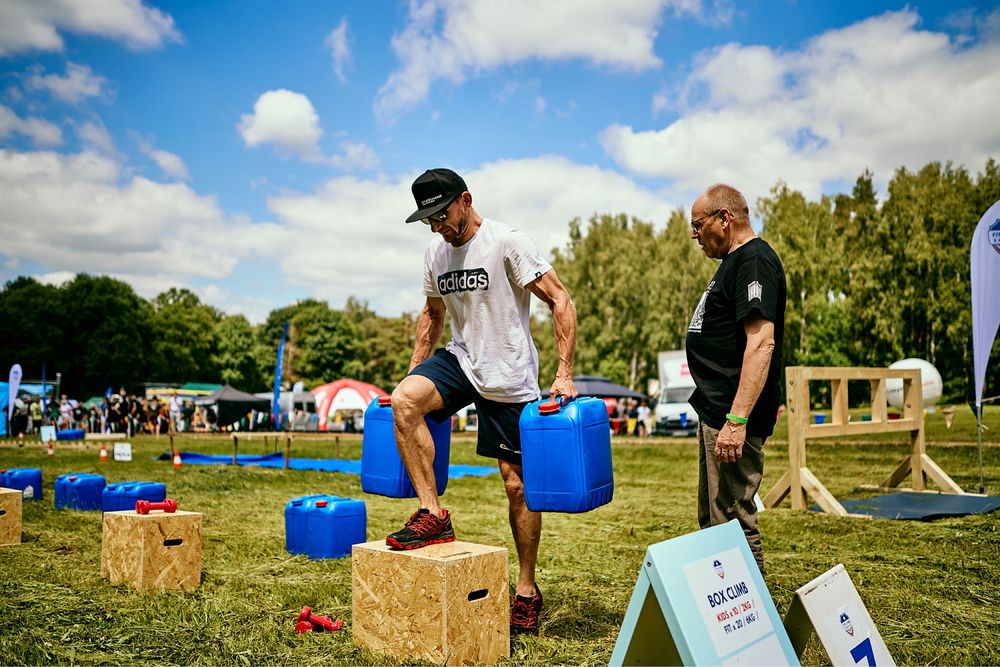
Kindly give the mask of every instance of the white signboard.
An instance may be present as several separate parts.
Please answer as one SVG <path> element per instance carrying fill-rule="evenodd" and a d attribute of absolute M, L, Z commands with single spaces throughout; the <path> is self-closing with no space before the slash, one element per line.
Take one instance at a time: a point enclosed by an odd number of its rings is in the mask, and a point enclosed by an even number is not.
<path fill-rule="evenodd" d="M 43 443 L 56 440 L 56 430 L 54 426 L 49 425 L 45 426 L 40 426 L 40 436 Z"/>
<path fill-rule="evenodd" d="M 115 443 L 113 457 L 115 461 L 132 461 L 132 448 L 130 443 L 124 442 L 126 443 Z"/>
<path fill-rule="evenodd" d="M 649 546 L 610 661 L 610 665 L 798 665 L 796 655 L 738 522 L 733 521 Z"/>
<path fill-rule="evenodd" d="M 796 591 L 785 618 L 785 625 L 798 655 L 803 651 L 814 628 L 833 665 L 894 666 L 896 665 L 843 565 L 839 564 Z"/>
<path fill-rule="evenodd" d="M 683 569 L 699 612 L 718 655 L 722 656 L 739 651 L 772 631 L 773 627 L 763 608 L 762 600 L 739 551 L 734 548 L 684 565 Z"/>

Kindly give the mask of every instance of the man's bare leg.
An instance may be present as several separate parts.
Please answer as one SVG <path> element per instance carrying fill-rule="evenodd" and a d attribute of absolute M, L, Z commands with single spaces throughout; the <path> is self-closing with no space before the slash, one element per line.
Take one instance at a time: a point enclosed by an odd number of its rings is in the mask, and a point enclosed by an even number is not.
<path fill-rule="evenodd" d="M 392 392 L 392 404 L 395 436 L 398 449 L 422 508 L 426 508 L 436 517 L 443 518 L 436 487 L 436 480 L 433 465 L 435 453 L 434 442 L 424 419 L 427 414 L 444 407 L 444 402 L 434 383 L 428 378 L 417 375 L 409 375 Z"/>
<path fill-rule="evenodd" d="M 528 509 L 525 502 L 522 475 L 522 466 L 502 461 L 498 461 L 509 503 L 509 519 L 518 555 L 519 575 L 515 590 L 516 594 L 526 597 L 535 596 L 535 581 L 534 577 L 541 532 L 541 514 Z"/>

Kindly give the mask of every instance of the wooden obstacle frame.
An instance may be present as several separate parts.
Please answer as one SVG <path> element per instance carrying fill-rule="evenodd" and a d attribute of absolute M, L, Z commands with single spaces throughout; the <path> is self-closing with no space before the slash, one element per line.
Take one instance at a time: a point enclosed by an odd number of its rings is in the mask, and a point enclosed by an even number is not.
<path fill-rule="evenodd" d="M 786 369 L 789 468 L 763 498 L 765 508 L 775 508 L 787 496 L 791 496 L 792 509 L 806 509 L 808 494 L 824 512 L 847 517 L 848 512 L 806 465 L 806 442 L 813 439 L 879 433 L 910 432 L 911 451 L 880 486 L 887 488 L 897 487 L 908 475 L 912 475 L 912 490 L 925 492 L 928 477 L 934 481 L 943 492 L 964 495 L 964 491 L 926 454 L 921 376 L 919 369 L 845 368 L 793 366 Z M 869 381 L 871 389 L 871 421 L 850 421 L 848 407 L 848 381 Z M 831 418 L 819 424 L 812 423 L 810 408 L 810 381 L 829 381 L 831 385 Z M 899 419 L 888 419 L 886 385 L 887 379 L 901 379 L 903 383 L 903 410 Z"/>

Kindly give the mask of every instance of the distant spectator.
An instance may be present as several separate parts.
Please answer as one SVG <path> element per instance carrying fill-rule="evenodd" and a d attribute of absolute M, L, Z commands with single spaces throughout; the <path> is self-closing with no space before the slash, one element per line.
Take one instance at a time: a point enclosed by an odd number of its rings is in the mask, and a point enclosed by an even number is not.
<path fill-rule="evenodd" d="M 218 432 L 218 419 L 214 407 L 210 407 L 206 408 L 206 413 L 205 418 L 207 425 L 209 431 L 213 433 Z"/>
<path fill-rule="evenodd" d="M 82 404 L 81 405 L 78 401 L 72 408 L 73 428 L 85 428 L 86 411 Z"/>
<path fill-rule="evenodd" d="M 649 434 L 650 408 L 649 408 L 646 400 L 642 400 L 639 405 L 636 411 L 637 415 L 636 435 L 639 437 L 645 437 Z"/>
<path fill-rule="evenodd" d="M 66 395 L 62 395 L 60 400 L 59 409 L 59 420 L 57 426 L 59 430 L 67 429 L 72 427 L 72 407 L 69 403 Z"/>
<path fill-rule="evenodd" d="M 30 425 L 29 429 L 32 434 L 39 432 L 43 422 L 42 415 L 41 400 L 31 402 L 29 407 Z"/>
<path fill-rule="evenodd" d="M 195 408 L 190 399 L 184 399 L 182 409 L 181 407 L 182 428 L 181 430 L 185 432 L 190 432 L 192 429 L 192 422 L 195 411 Z"/>
<path fill-rule="evenodd" d="M 169 415 L 173 430 L 180 432 L 183 426 L 181 413 L 183 405 L 180 398 L 175 394 L 169 399 Z"/>
<path fill-rule="evenodd" d="M 161 405 L 160 410 L 156 417 L 156 432 L 162 435 L 168 434 L 171 427 L 171 423 L 166 406 Z"/>

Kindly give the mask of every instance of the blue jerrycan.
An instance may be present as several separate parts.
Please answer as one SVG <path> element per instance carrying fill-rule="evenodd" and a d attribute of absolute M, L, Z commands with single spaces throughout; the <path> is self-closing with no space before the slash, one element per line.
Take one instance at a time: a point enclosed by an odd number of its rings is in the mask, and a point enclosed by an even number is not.
<path fill-rule="evenodd" d="M 0 487 L 3 487 L 22 491 L 22 495 L 24 499 L 41 500 L 43 495 L 42 480 L 42 471 L 38 468 L 14 468 L 10 469 L 0 470 Z"/>
<path fill-rule="evenodd" d="M 80 510 L 102 510 L 102 495 L 107 482 L 102 475 L 89 473 L 69 473 L 58 476 L 54 484 L 55 509 L 59 510 L 64 508 Z"/>
<path fill-rule="evenodd" d="M 330 495 L 322 494 L 316 494 L 294 498 L 287 503 L 285 509 L 286 545 L 286 550 L 292 554 L 302 554 L 307 553 L 307 518 L 317 500 L 330 499 Z"/>
<path fill-rule="evenodd" d="M 390 397 L 378 397 L 371 402 L 365 413 L 362 448 L 361 485 L 364 492 L 396 498 L 412 498 L 417 496 L 396 446 Z M 435 446 L 434 470 L 438 495 L 442 495 L 447 487 L 451 427 L 450 418 L 439 424 L 432 419 L 425 418 Z"/>
<path fill-rule="evenodd" d="M 528 403 L 520 416 L 520 425 L 524 492 L 527 507 L 531 510 L 574 513 L 585 512 L 612 501 L 614 488 L 609 423 L 606 405 L 602 400 L 591 397 L 580 397 L 564 405 L 554 401 Z"/>

